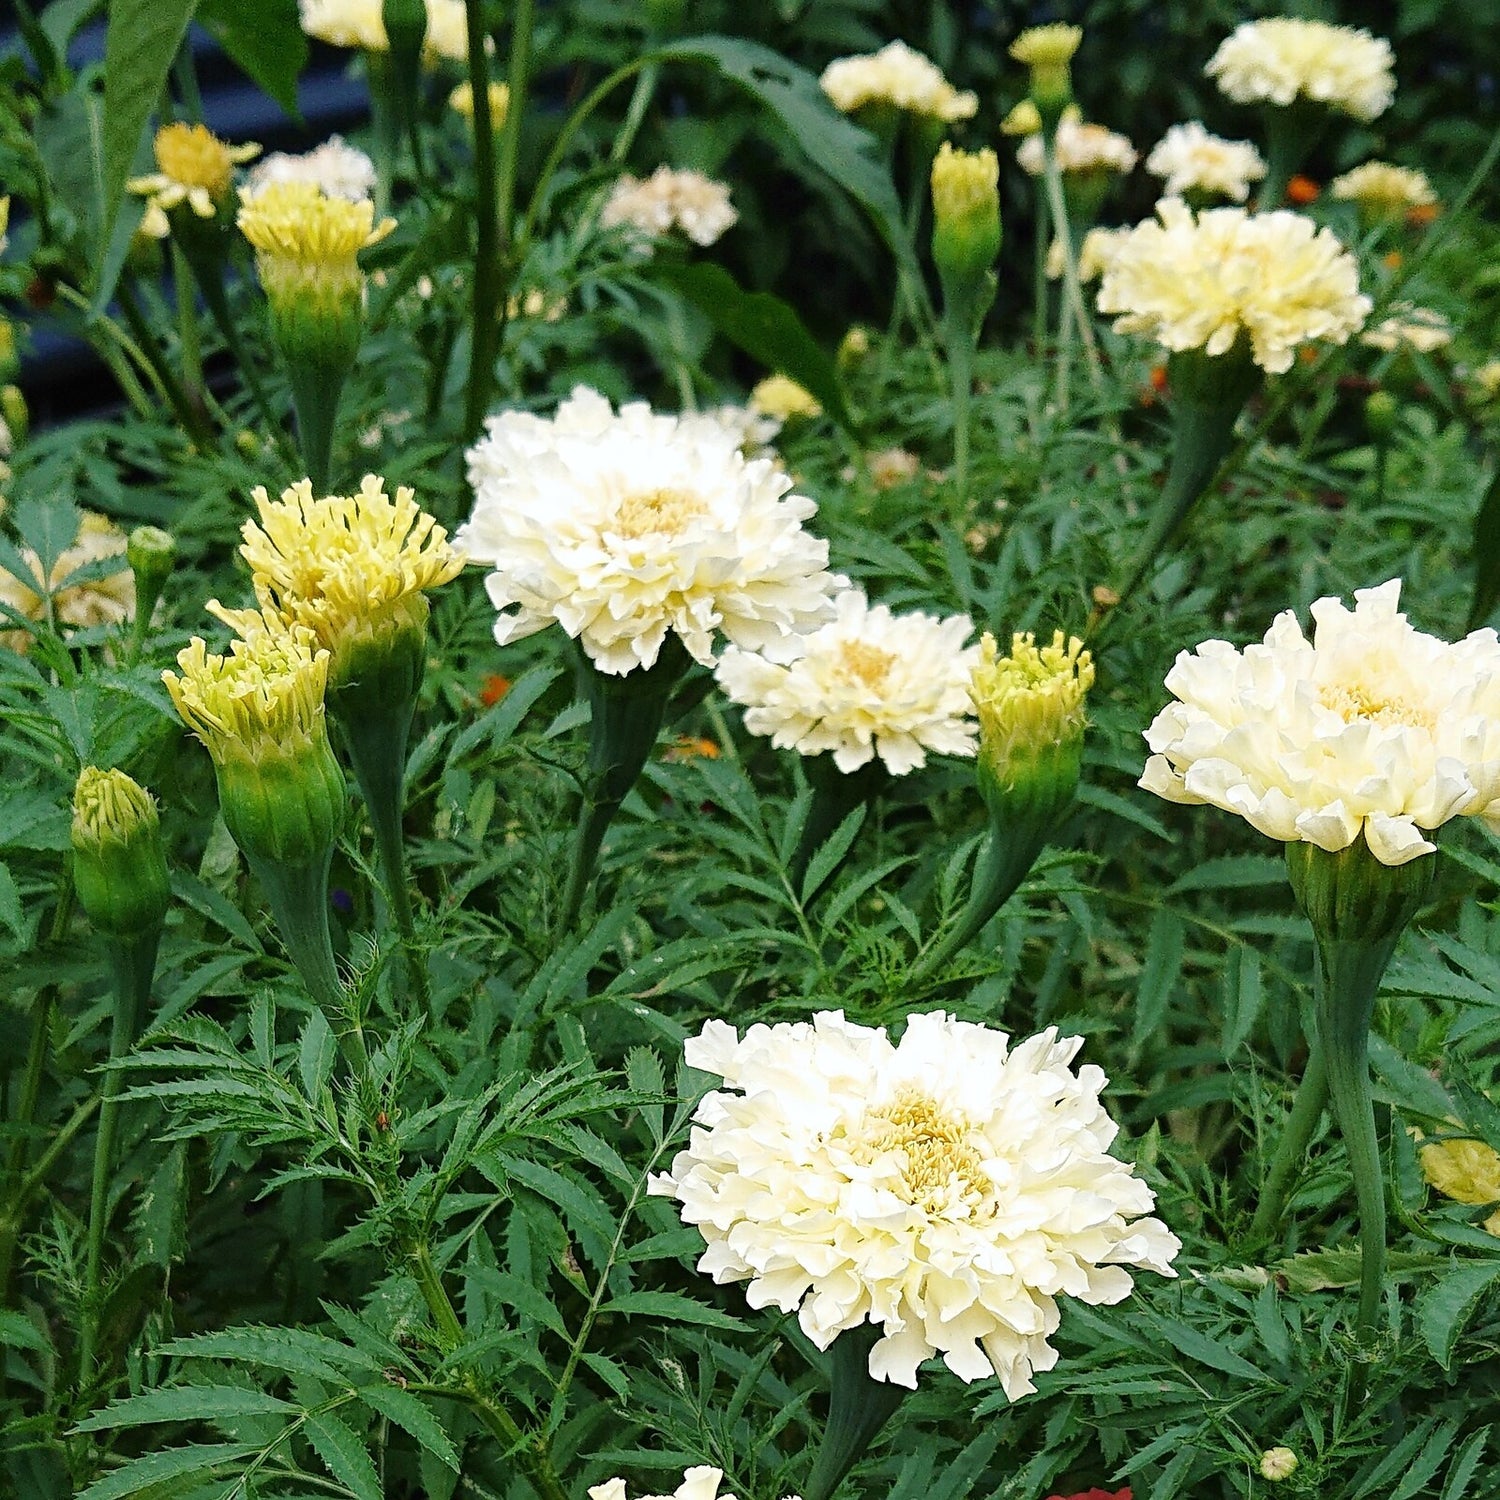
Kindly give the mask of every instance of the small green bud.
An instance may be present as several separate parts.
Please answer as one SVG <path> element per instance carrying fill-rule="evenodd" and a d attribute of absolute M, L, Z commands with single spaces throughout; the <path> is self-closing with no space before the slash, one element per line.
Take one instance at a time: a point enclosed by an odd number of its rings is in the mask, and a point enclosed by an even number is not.
<path fill-rule="evenodd" d="M 72 843 L 74 884 L 80 904 L 97 930 L 116 938 L 137 938 L 158 930 L 172 897 L 155 800 L 125 772 L 85 766 L 80 774 L 73 797 Z"/>
<path fill-rule="evenodd" d="M 153 526 L 139 526 L 129 534 L 126 551 L 127 559 L 134 575 L 136 618 L 148 625 L 153 612 L 174 566 L 176 551 L 175 541 L 168 532 Z"/>
<path fill-rule="evenodd" d="M 957 150 L 945 141 L 931 167 L 931 186 L 934 215 L 932 250 L 947 296 L 951 284 L 975 282 L 992 268 L 1001 246 L 1001 227 L 998 193 L 998 162 L 995 152 L 989 148 L 973 153 Z"/>
<path fill-rule="evenodd" d="M 1372 440 L 1378 444 L 1388 444 L 1395 431 L 1399 413 L 1398 403 L 1393 394 L 1386 390 L 1377 390 L 1366 398 L 1364 411 L 1367 429 Z"/>

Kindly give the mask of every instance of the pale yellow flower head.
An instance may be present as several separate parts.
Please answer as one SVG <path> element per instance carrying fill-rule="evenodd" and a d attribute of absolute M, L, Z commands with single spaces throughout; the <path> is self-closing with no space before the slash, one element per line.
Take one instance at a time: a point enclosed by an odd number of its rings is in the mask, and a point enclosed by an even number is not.
<path fill-rule="evenodd" d="M 1365 30 L 1314 21 L 1280 17 L 1242 23 L 1219 47 L 1204 70 L 1228 98 L 1240 103 L 1264 103 L 1285 107 L 1300 99 L 1323 104 L 1368 123 L 1389 107 L 1394 95 L 1393 56 L 1389 43 Z"/>
<path fill-rule="evenodd" d="M 1267 167 L 1259 152 L 1250 142 L 1226 140 L 1208 133 L 1200 122 L 1194 121 L 1172 126 L 1146 159 L 1146 171 L 1164 179 L 1163 194 L 1169 197 L 1192 193 L 1225 197 L 1243 204 L 1252 182 L 1265 178 Z"/>
<path fill-rule="evenodd" d="M 628 227 L 647 237 L 657 239 L 676 229 L 701 248 L 715 244 L 738 220 L 738 213 L 731 203 L 729 186 L 693 169 L 675 169 L 662 164 L 645 180 L 625 173 L 614 184 L 599 216 L 602 228 Z"/>
<path fill-rule="evenodd" d="M 1139 156 L 1128 138 L 1101 125 L 1084 121 L 1074 112 L 1068 109 L 1059 120 L 1053 144 L 1059 170 L 1066 174 L 1125 174 L 1133 170 Z M 1039 132 L 1027 136 L 1017 149 L 1017 163 L 1031 176 L 1038 177 L 1043 174 L 1045 164 L 1043 138 Z"/>
<path fill-rule="evenodd" d="M 135 588 L 126 555 L 126 535 L 104 516 L 84 511 L 75 543 L 58 556 L 42 590 L 40 558 L 28 548 L 19 553 L 29 572 L 21 579 L 0 568 L 0 601 L 28 620 L 41 621 L 47 617 L 47 593 L 51 595 L 52 616 L 58 624 L 80 628 L 123 624 L 134 616 Z M 119 570 L 85 582 L 68 584 L 65 580 L 84 566 L 118 557 Z M 28 648 L 32 636 L 24 630 L 5 630 L 0 620 L 0 643 L 22 653 Z"/>
<path fill-rule="evenodd" d="M 1019 35 L 1009 48 L 1009 54 L 1013 59 L 1030 67 L 1060 67 L 1070 63 L 1081 43 L 1083 33 L 1081 27 L 1060 23 L 1055 23 L 1027 29 Z"/>
<path fill-rule="evenodd" d="M 1436 1190 L 1454 1201 L 1469 1205 L 1500 1204 L 1500 1154 L 1484 1142 L 1471 1139 L 1450 1139 L 1425 1143 L 1419 1148 L 1419 1160 L 1424 1178 Z M 1500 1237 L 1500 1207 L 1483 1222 L 1485 1231 Z"/>
<path fill-rule="evenodd" d="M 1118 314 L 1117 331 L 1145 335 L 1174 353 L 1198 349 L 1211 358 L 1226 354 L 1245 339 L 1256 364 L 1270 373 L 1288 370 L 1298 345 L 1318 340 L 1342 344 L 1361 327 L 1373 304 L 1359 292 L 1357 263 L 1328 228 L 1317 229 L 1306 216 L 1285 210 L 1251 215 L 1238 208 L 1214 208 L 1195 215 L 1180 199 L 1163 199 L 1157 206 L 1158 219 L 1142 222 L 1116 243 L 1104 271 L 1097 304 L 1101 313 Z"/>
<path fill-rule="evenodd" d="M 1001 123 L 1001 132 L 1008 136 L 1024 137 L 1039 133 L 1043 128 L 1043 121 L 1034 101 L 1027 97 L 1014 106 Z"/>
<path fill-rule="evenodd" d="M 76 784 L 73 799 L 72 841 L 74 845 L 126 841 L 143 831 L 154 832 L 160 824 L 155 799 L 124 771 L 84 766 Z"/>
<path fill-rule="evenodd" d="M 981 755 L 992 768 L 1002 769 L 1055 748 L 1080 741 L 1086 726 L 1085 702 L 1096 675 L 1091 655 L 1078 637 L 1067 638 L 1058 630 L 1050 645 L 1038 647 L 1031 632 L 1013 634 L 1010 654 L 1000 657 L 995 637 L 987 632 L 981 639 L 979 660 L 972 673 L 970 693 L 980 724 Z"/>
<path fill-rule="evenodd" d="M 273 302 L 311 299 L 320 304 L 344 304 L 357 299 L 363 284 L 357 257 L 361 250 L 379 242 L 395 229 L 395 220 L 387 217 L 376 223 L 373 202 L 330 197 L 309 181 L 274 182 L 255 194 L 244 194 L 236 223 L 257 252 L 257 264 L 265 290 Z"/>
<path fill-rule="evenodd" d="M 993 208 L 998 196 L 998 160 L 993 149 L 984 148 L 976 152 L 958 150 L 945 140 L 930 169 L 934 213 L 939 221 L 960 221 Z"/>
<path fill-rule="evenodd" d="M 235 166 L 256 157 L 262 148 L 251 142 L 234 147 L 219 139 L 203 125 L 174 122 L 160 128 L 155 135 L 154 148 L 158 172 L 128 181 L 127 190 L 149 197 L 148 210 L 162 216 L 185 201 L 198 218 L 210 219 L 229 203 Z"/>
<path fill-rule="evenodd" d="M 753 387 L 750 396 L 750 406 L 752 410 L 783 422 L 799 418 L 813 418 L 822 414 L 821 405 L 806 389 L 789 377 L 778 372 L 764 378 Z"/>
<path fill-rule="evenodd" d="M 1410 209 L 1437 205 L 1437 197 L 1426 175 L 1420 171 L 1378 161 L 1369 161 L 1334 179 L 1328 190 L 1334 199 L 1356 202 L 1363 215 L 1400 221 Z"/>
<path fill-rule="evenodd" d="M 124 771 L 86 766 L 82 769 L 74 790 L 71 834 L 74 886 L 80 904 L 97 930 L 118 937 L 139 937 L 157 931 L 172 898 L 155 799 Z"/>
<path fill-rule="evenodd" d="M 1361 344 L 1387 352 L 1408 350 L 1420 353 L 1432 353 L 1451 344 L 1453 335 L 1452 327 L 1442 314 L 1427 308 L 1398 305 L 1391 309 L 1391 315 L 1368 329 L 1361 336 Z"/>
<path fill-rule="evenodd" d="M 979 103 L 974 92 L 955 90 L 932 61 L 900 41 L 893 41 L 876 53 L 836 59 L 825 68 L 819 80 L 824 92 L 840 112 L 851 113 L 867 106 L 886 106 L 950 123 L 974 117 Z"/>
<path fill-rule="evenodd" d="M 510 92 L 507 84 L 492 81 L 488 87 L 491 124 L 492 129 L 498 131 L 505 121 L 508 112 Z M 474 118 L 474 97 L 471 83 L 466 80 L 455 87 L 449 96 L 448 105 L 465 120 L 472 122 Z"/>
<path fill-rule="evenodd" d="M 686 1469 L 682 1484 L 669 1496 L 636 1496 L 634 1500 L 737 1500 L 733 1494 L 720 1494 L 718 1488 L 723 1479 L 722 1471 L 716 1467 L 697 1466 Z M 625 1481 L 617 1477 L 589 1489 L 588 1494 L 592 1500 L 629 1500 Z"/>
<path fill-rule="evenodd" d="M 382 0 L 299 0 L 300 24 L 306 34 L 334 46 L 353 48 L 379 54 L 389 51 L 389 40 L 384 23 Z M 464 62 L 467 55 L 467 35 L 463 0 L 427 0 L 423 60 L 430 68 L 440 61 Z"/>

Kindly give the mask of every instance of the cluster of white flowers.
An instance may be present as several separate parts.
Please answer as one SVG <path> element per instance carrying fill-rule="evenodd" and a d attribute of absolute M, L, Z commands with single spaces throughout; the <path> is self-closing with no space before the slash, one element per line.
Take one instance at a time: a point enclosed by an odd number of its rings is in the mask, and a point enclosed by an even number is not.
<path fill-rule="evenodd" d="M 1243 204 L 1248 195 L 1250 184 L 1265 177 L 1267 166 L 1255 147 L 1247 141 L 1230 141 L 1210 134 L 1199 121 L 1173 125 L 1147 156 L 1146 171 L 1164 180 L 1163 195 L 1174 198 L 1190 192 L 1223 196 Z"/>
<path fill-rule="evenodd" d="M 978 647 L 964 644 L 974 628 L 967 616 L 939 617 L 918 612 L 895 616 L 885 605 L 871 607 L 862 591 L 850 589 L 834 598 L 834 620 L 798 640 L 794 659 L 784 665 L 731 645 L 722 655 L 715 675 L 730 700 L 746 707 L 745 726 L 750 733 L 770 736 L 774 745 L 812 756 L 831 750 L 838 770 L 851 773 L 878 756 L 892 774 L 902 775 L 925 765 L 928 752 L 972 757 L 977 733 L 969 692 L 971 674 L 978 660 Z"/>
<path fill-rule="evenodd" d="M 1379 161 L 1368 161 L 1334 179 L 1330 185 L 1330 194 L 1335 199 L 1397 210 L 1430 206 L 1437 202 L 1437 197 L 1426 175 L 1419 170 L 1406 168 Z"/>
<path fill-rule="evenodd" d="M 797 654 L 799 637 L 828 617 L 835 579 L 827 570 L 828 545 L 801 528 L 816 509 L 768 459 L 745 460 L 736 435 L 720 421 L 655 414 L 645 403 L 627 404 L 616 414 L 604 396 L 580 386 L 551 420 L 513 411 L 490 419 L 487 434 L 467 455 L 475 509 L 456 539 L 474 561 L 491 565 L 487 591 L 499 611 L 495 636 L 502 645 L 559 622 L 603 673 L 620 674 L 653 665 L 670 631 L 701 664 L 713 662 L 718 637 L 777 659 Z"/>
<path fill-rule="evenodd" d="M 883 104 L 950 123 L 970 119 L 977 113 L 978 102 L 975 93 L 955 90 L 932 61 L 900 41 L 893 41 L 876 53 L 837 59 L 828 64 L 820 78 L 822 89 L 838 110 L 848 114 L 868 105 Z"/>
<path fill-rule="evenodd" d="M 1220 44 L 1205 70 L 1228 98 L 1240 103 L 1267 103 L 1286 107 L 1299 98 L 1324 104 L 1368 123 L 1388 108 L 1394 96 L 1393 55 L 1389 43 L 1365 30 L 1291 18 L 1272 18 L 1243 23 Z"/>
<path fill-rule="evenodd" d="M 1083 1041 L 1048 1030 L 1012 1048 L 1005 1034 L 940 1013 L 912 1015 L 899 1042 L 824 1011 L 807 1022 L 752 1026 L 742 1039 L 728 1023 L 710 1020 L 684 1050 L 687 1063 L 725 1080 L 699 1104 L 689 1145 L 650 1189 L 677 1198 L 684 1222 L 697 1226 L 707 1245 L 698 1267 L 720 1283 L 748 1280 L 747 1302 L 797 1313 L 804 1332 L 820 1348 L 866 1321 L 881 1329 L 867 1366 L 873 1378 L 914 1388 L 920 1363 L 936 1354 L 966 1382 L 996 1374 L 1011 1400 L 1034 1390 L 1032 1375 L 1056 1363 L 1048 1337 L 1059 1326 L 1058 1296 L 1114 1304 L 1132 1291 L 1131 1265 L 1168 1275 L 1181 1243 L 1150 1213 L 1154 1196 L 1128 1165 L 1107 1155 L 1117 1130 L 1098 1100 L 1107 1079 L 1095 1065 L 1070 1070 Z"/>
<path fill-rule="evenodd" d="M 1361 328 L 1373 304 L 1359 292 L 1357 263 L 1328 228 L 1317 229 L 1305 215 L 1284 211 L 1252 215 L 1240 208 L 1215 208 L 1196 215 L 1179 199 L 1165 199 L 1157 205 L 1158 219 L 1139 224 L 1111 248 L 1098 295 L 1099 311 L 1119 315 L 1117 331 L 1144 334 L 1171 351 L 1201 350 L 1211 357 L 1225 354 L 1242 338 L 1248 339 L 1255 362 L 1270 373 L 1289 369 L 1297 345 L 1319 339 L 1341 344 Z"/>
<path fill-rule="evenodd" d="M 1408 349 L 1421 353 L 1431 353 L 1452 343 L 1452 327 L 1443 315 L 1431 309 L 1400 305 L 1392 309 L 1392 314 L 1364 332 L 1361 338 L 1362 344 L 1387 352 Z"/>
<path fill-rule="evenodd" d="M 1083 122 L 1065 115 L 1058 123 L 1054 146 L 1059 170 L 1065 173 L 1130 173 L 1138 159 L 1138 153 L 1127 138 L 1099 124 Z M 1018 164 L 1031 176 L 1041 176 L 1044 170 L 1043 135 L 1039 132 L 1026 136 L 1016 151 Z"/>
<path fill-rule="evenodd" d="M 274 153 L 263 158 L 249 172 L 241 196 L 253 196 L 269 185 L 280 182 L 307 182 L 317 187 L 328 197 L 360 202 L 371 198 L 376 184 L 376 172 L 372 159 L 362 151 L 347 144 L 340 135 L 334 135 L 310 151 L 300 154 Z"/>
<path fill-rule="evenodd" d="M 379 53 L 389 51 L 389 42 L 383 18 L 382 0 L 298 0 L 301 29 L 309 36 L 332 45 Z M 426 0 L 426 29 L 423 48 L 424 60 L 430 65 L 438 60 L 461 62 L 467 59 L 467 27 L 463 0 Z"/>
<path fill-rule="evenodd" d="M 628 226 L 647 236 L 660 238 L 676 228 L 694 243 L 705 248 L 715 243 L 738 219 L 726 185 L 696 171 L 659 166 L 646 180 L 627 174 L 618 178 L 600 214 L 600 225 L 605 228 Z"/>
<path fill-rule="evenodd" d="M 1173 802 L 1220 806 L 1281 842 L 1304 841 L 1336 853 L 1363 835 L 1372 854 L 1385 865 L 1399 865 L 1435 850 L 1424 834 L 1456 816 L 1477 815 L 1500 834 L 1500 643 L 1493 629 L 1478 630 L 1454 645 L 1413 629 L 1399 609 L 1401 582 L 1356 592 L 1353 612 L 1332 596 L 1312 604 L 1315 638 L 1309 644 L 1291 610 L 1277 616 L 1263 642 L 1241 650 L 1216 639 L 1179 655 L 1165 685 L 1176 696 L 1145 731 L 1151 754 L 1140 785 Z"/>

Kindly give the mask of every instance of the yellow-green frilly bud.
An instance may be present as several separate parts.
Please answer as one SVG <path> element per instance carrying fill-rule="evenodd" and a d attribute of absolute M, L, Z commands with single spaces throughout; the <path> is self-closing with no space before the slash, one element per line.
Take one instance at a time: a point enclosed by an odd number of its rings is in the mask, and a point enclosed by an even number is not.
<path fill-rule="evenodd" d="M 210 655 L 202 638 L 194 638 L 177 658 L 181 674 L 165 671 L 162 678 L 182 718 L 206 746 L 214 762 L 224 820 L 239 846 L 252 860 L 304 867 L 327 857 L 344 817 L 344 780 L 329 743 L 324 704 L 330 655 L 317 647 L 311 631 L 265 615 L 256 629 L 241 621 L 244 638 L 232 643 L 229 656 Z"/>
<path fill-rule="evenodd" d="M 1021 34 L 1008 50 L 1012 58 L 1028 66 L 1031 71 L 1030 95 L 1044 123 L 1054 128 L 1063 110 L 1072 100 L 1070 63 L 1082 39 L 1082 28 L 1058 23 L 1028 29 Z"/>
<path fill-rule="evenodd" d="M 1001 123 L 1001 130 L 1004 135 L 1015 137 L 1024 137 L 1040 133 L 1043 127 L 1041 115 L 1033 101 L 1029 97 L 1022 100 L 1011 109 Z"/>
<path fill-rule="evenodd" d="M 932 247 L 934 258 L 949 296 L 949 284 L 973 282 L 991 269 L 1000 250 L 1001 232 L 998 191 L 998 161 L 994 151 L 987 148 L 973 153 L 955 149 L 944 141 L 931 167 L 931 186 L 934 216 Z"/>
<path fill-rule="evenodd" d="M 72 847 L 74 884 L 80 905 L 98 931 L 117 938 L 138 938 L 158 931 L 170 903 L 171 893 L 156 804 L 151 795 L 123 771 L 83 767 L 73 795 Z"/>
<path fill-rule="evenodd" d="M 1275 1447 L 1262 1453 L 1259 1463 L 1259 1471 L 1262 1477 L 1271 1483 L 1278 1483 L 1290 1478 L 1297 1468 L 1299 1462 L 1297 1456 L 1291 1449 L 1284 1447 Z"/>
<path fill-rule="evenodd" d="M 981 642 L 981 662 L 974 672 L 971 693 L 980 725 L 979 784 L 992 812 L 998 812 L 996 799 L 1010 817 L 1018 806 L 1055 819 L 1062 814 L 1074 794 L 1079 777 L 1087 693 L 1095 678 L 1092 657 L 1079 640 L 1056 632 L 1050 645 L 1038 648 L 1032 633 L 1014 634 L 1010 655 L 1000 656 L 994 637 L 986 633 Z"/>
<path fill-rule="evenodd" d="M 155 526 L 139 526 L 132 531 L 127 539 L 126 556 L 134 576 L 135 592 L 135 615 L 138 620 L 148 623 L 174 566 L 176 553 L 175 541 L 169 533 Z"/>

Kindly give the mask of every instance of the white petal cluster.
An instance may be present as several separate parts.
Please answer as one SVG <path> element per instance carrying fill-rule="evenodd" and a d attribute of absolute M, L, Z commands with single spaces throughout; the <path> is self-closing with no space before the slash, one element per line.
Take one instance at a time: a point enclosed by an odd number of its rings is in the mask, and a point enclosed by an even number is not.
<path fill-rule="evenodd" d="M 968 687 L 979 649 L 963 645 L 974 628 L 967 616 L 939 617 L 918 612 L 894 616 L 885 605 L 870 606 L 863 592 L 850 589 L 834 598 L 835 619 L 796 641 L 796 657 L 785 666 L 732 646 L 725 649 L 715 673 L 729 699 L 746 708 L 744 720 L 748 732 L 771 737 L 774 745 L 810 756 L 830 751 L 840 772 L 851 773 L 878 756 L 892 774 L 904 775 L 925 765 L 927 753 L 973 756 L 978 734 Z"/>
<path fill-rule="evenodd" d="M 1215 639 L 1179 656 L 1165 683 L 1175 697 L 1145 732 L 1152 753 L 1139 784 L 1171 801 L 1213 805 L 1242 816 L 1261 832 L 1282 842 L 1304 841 L 1333 852 L 1349 847 L 1362 834 L 1378 861 L 1396 866 L 1435 850 L 1423 834 L 1460 815 L 1476 815 L 1500 832 L 1500 644 L 1493 629 L 1479 630 L 1453 645 L 1414 629 L 1399 610 L 1401 580 L 1356 592 L 1353 612 L 1331 596 L 1311 606 L 1316 632 L 1309 644 L 1291 610 L 1278 615 L 1263 641 L 1240 650 Z"/>
<path fill-rule="evenodd" d="M 599 393 L 580 386 L 550 420 L 512 411 L 489 419 L 486 435 L 467 455 L 475 509 L 455 540 L 474 561 L 491 565 L 486 588 L 499 611 L 494 636 L 503 645 L 558 622 L 603 673 L 620 674 L 653 665 L 669 632 L 675 633 L 693 658 L 707 665 L 714 660 L 717 636 L 775 658 L 797 651 L 799 636 L 830 616 L 829 593 L 839 581 L 827 572 L 828 545 L 802 529 L 817 508 L 811 500 L 789 492 L 793 482 L 767 459 L 745 460 L 734 434 L 721 423 L 654 413 L 644 402 L 627 404 L 617 413 Z"/>
<path fill-rule="evenodd" d="M 1146 171 L 1164 180 L 1164 196 L 1177 197 L 1191 191 L 1222 196 L 1243 204 L 1247 197 L 1250 184 L 1265 177 L 1267 165 L 1250 142 L 1230 141 L 1210 134 L 1199 121 L 1173 125 L 1147 156 Z"/>
<path fill-rule="evenodd" d="M 1361 337 L 1362 344 L 1387 352 L 1408 349 L 1421 353 L 1432 353 L 1451 344 L 1453 335 L 1451 324 L 1442 314 L 1427 308 L 1400 305 L 1392 309 L 1392 314 L 1364 332 Z"/>
<path fill-rule="evenodd" d="M 1361 327 L 1373 304 L 1359 292 L 1357 263 L 1328 228 L 1317 229 L 1305 215 L 1284 211 L 1253 215 L 1240 208 L 1208 209 L 1196 215 L 1179 199 L 1163 199 L 1157 206 L 1158 219 L 1142 222 L 1113 246 L 1097 297 L 1100 312 L 1121 315 L 1115 326 L 1119 332 L 1143 334 L 1172 351 L 1201 350 L 1210 357 L 1227 353 L 1243 335 L 1249 340 L 1254 361 L 1270 373 L 1289 369 L 1297 346 L 1316 339 L 1342 344 Z"/>
<path fill-rule="evenodd" d="M 1054 147 L 1059 169 L 1062 173 L 1130 173 L 1138 159 L 1138 154 L 1128 138 L 1099 124 L 1085 122 L 1064 115 L 1057 127 Z M 1017 150 L 1017 163 L 1032 177 L 1042 176 L 1044 169 L 1043 135 L 1039 132 L 1025 136 Z"/>
<path fill-rule="evenodd" d="M 1087 284 L 1102 276 L 1116 248 L 1132 231 L 1128 228 L 1095 227 L 1088 230 L 1077 250 L 1077 265 L 1080 284 Z M 1062 242 L 1055 238 L 1048 250 L 1045 271 L 1049 279 L 1056 280 L 1064 276 L 1065 260 Z"/>
<path fill-rule="evenodd" d="M 1242 23 L 1218 48 L 1204 71 L 1228 98 L 1240 103 L 1268 103 L 1285 107 L 1300 98 L 1321 103 L 1368 123 L 1387 109 L 1394 97 L 1393 54 L 1388 42 L 1362 29 L 1291 18 L 1272 18 Z"/>
<path fill-rule="evenodd" d="M 360 49 L 371 52 L 389 51 L 389 42 L 383 18 L 382 0 L 299 0 L 300 27 L 309 36 L 335 46 Z M 424 60 L 431 64 L 439 59 L 461 62 L 467 58 L 466 18 L 463 0 L 426 0 L 426 30 L 423 49 Z"/>
<path fill-rule="evenodd" d="M 605 228 L 627 225 L 650 237 L 662 237 L 675 228 L 702 248 L 714 244 L 738 219 L 726 185 L 696 171 L 659 166 L 646 180 L 625 173 L 617 180 L 600 214 L 600 225 Z"/>
<path fill-rule="evenodd" d="M 725 403 L 698 413 L 682 413 L 679 418 L 680 425 L 690 431 L 697 422 L 714 423 L 724 430 L 746 458 L 777 458 L 772 445 L 784 426 L 781 419 L 749 405 Z"/>
<path fill-rule="evenodd" d="M 1335 199 L 1400 210 L 1430 206 L 1437 202 L 1437 197 L 1426 175 L 1419 170 L 1401 167 L 1381 161 L 1368 161 L 1334 179 L 1330 185 L 1330 194 Z"/>
<path fill-rule="evenodd" d="M 697 1466 L 686 1469 L 682 1484 L 669 1496 L 638 1496 L 635 1500 L 737 1500 L 733 1494 L 719 1494 L 718 1487 L 723 1478 L 722 1470 L 711 1466 Z M 592 1500 L 627 1500 L 627 1491 L 624 1479 L 614 1478 L 603 1484 L 590 1487 L 588 1493 Z"/>
<path fill-rule="evenodd" d="M 317 187 L 328 197 L 360 202 L 371 198 L 376 184 L 376 172 L 372 159 L 362 151 L 347 144 L 340 135 L 334 135 L 310 151 L 300 154 L 274 153 L 265 157 L 250 170 L 242 195 L 253 196 L 274 182 L 308 182 Z"/>
<path fill-rule="evenodd" d="M 824 92 L 840 112 L 851 113 L 866 105 L 885 104 L 950 123 L 971 118 L 977 113 L 977 96 L 972 92 L 955 90 L 932 60 L 898 40 L 890 43 L 876 53 L 836 59 L 828 64 L 819 79 Z"/>
<path fill-rule="evenodd" d="M 689 1144 L 650 1191 L 678 1198 L 683 1221 L 698 1227 L 708 1246 L 697 1267 L 720 1283 L 748 1280 L 747 1302 L 797 1313 L 803 1330 L 820 1349 L 865 1321 L 880 1327 L 867 1367 L 873 1378 L 914 1388 L 919 1364 L 936 1354 L 966 1382 L 996 1373 L 1011 1400 L 1033 1390 L 1032 1375 L 1057 1362 L 1047 1337 L 1059 1327 L 1059 1295 L 1097 1304 L 1121 1302 L 1133 1288 L 1127 1265 L 1168 1274 L 1181 1244 L 1159 1220 L 1139 1217 L 1155 1207 L 1151 1190 L 1108 1151 L 1117 1129 L 1098 1100 L 1107 1079 L 1098 1067 L 1069 1068 L 1083 1041 L 1047 1030 L 1012 1049 L 1006 1034 L 940 1013 L 912 1015 L 900 1041 L 826 1011 L 808 1022 L 753 1025 L 742 1038 L 724 1021 L 712 1020 L 685 1047 L 686 1062 L 725 1081 L 699 1103 Z"/>

